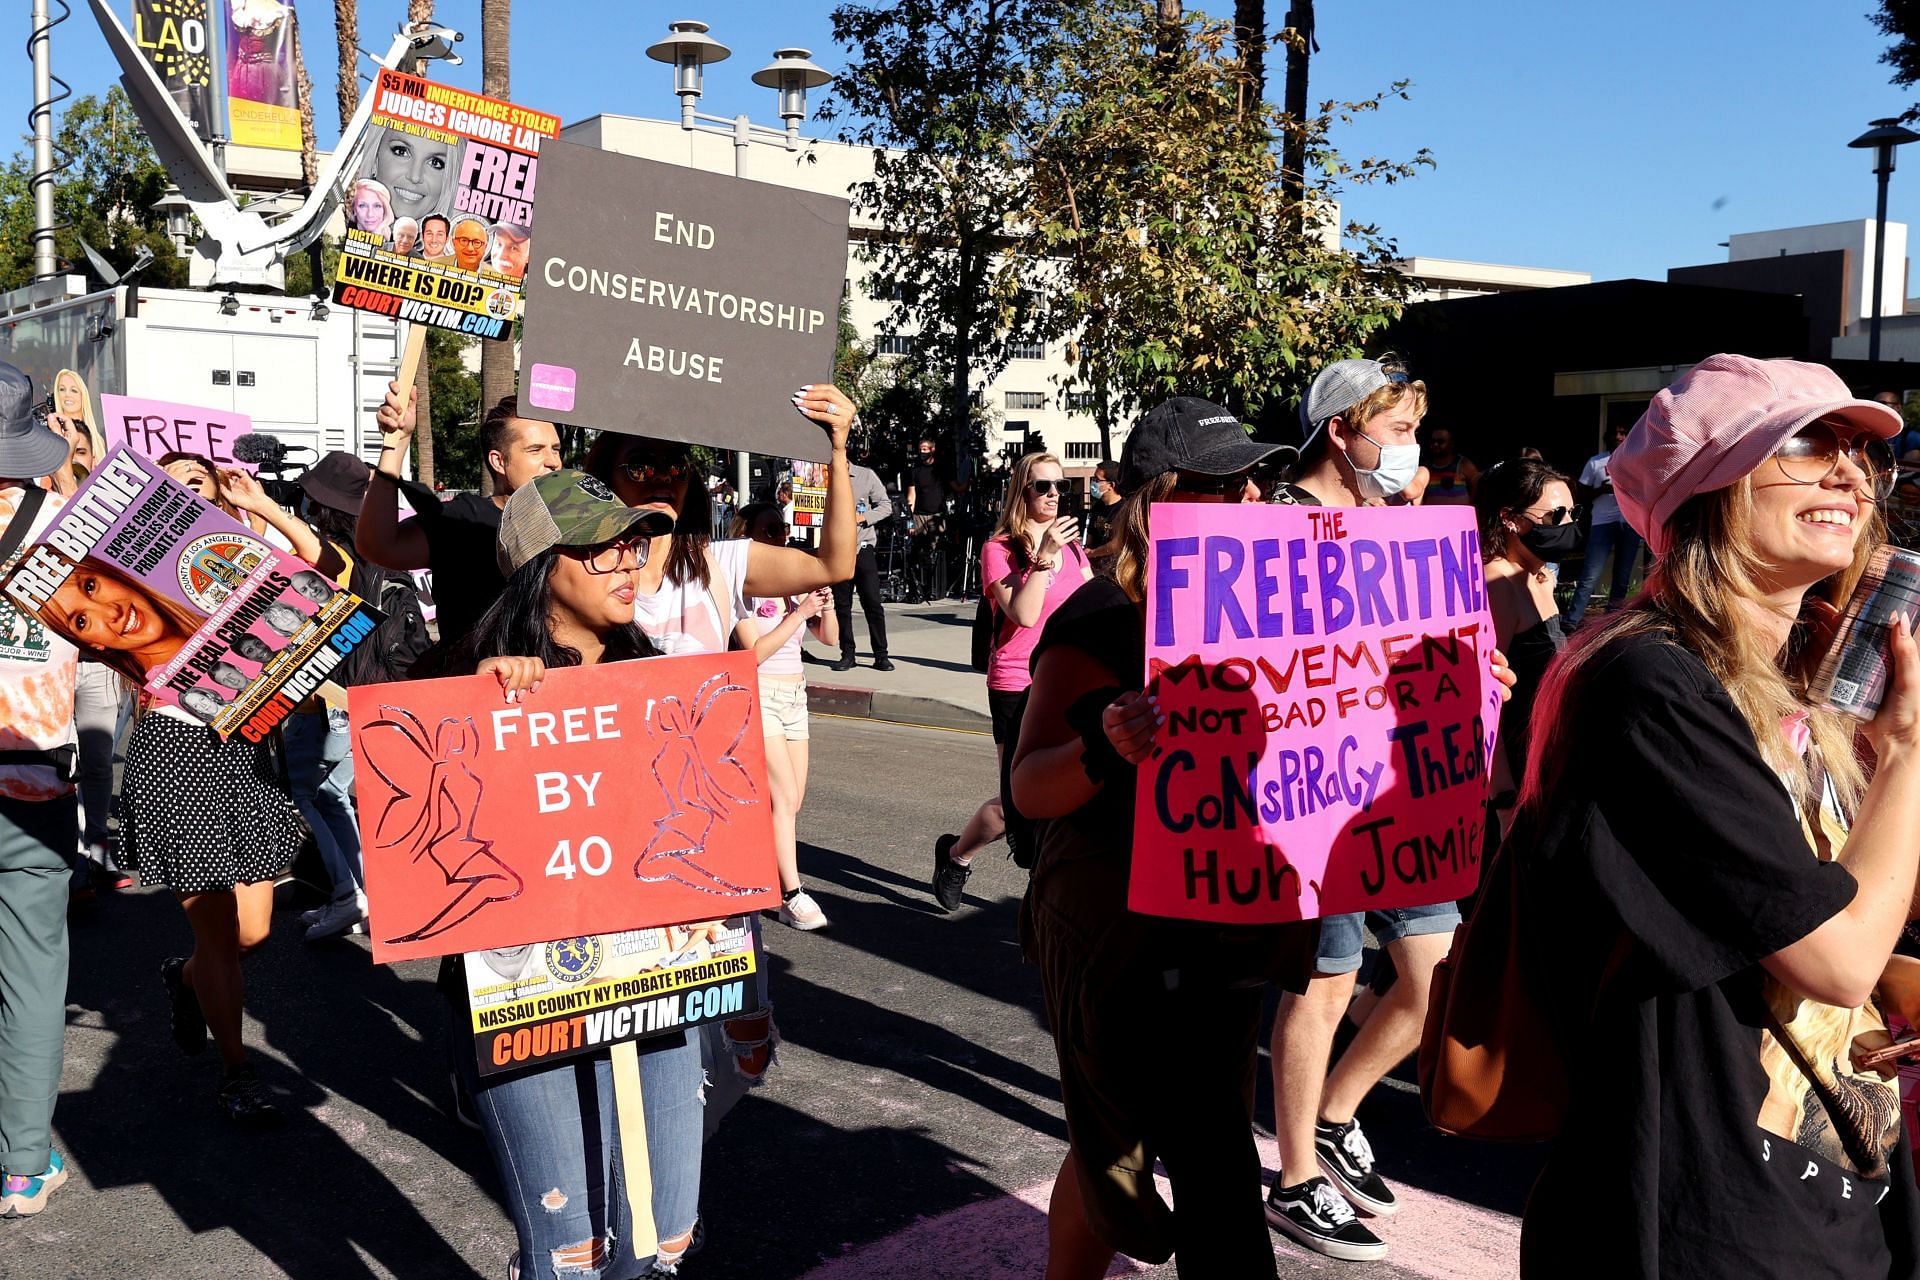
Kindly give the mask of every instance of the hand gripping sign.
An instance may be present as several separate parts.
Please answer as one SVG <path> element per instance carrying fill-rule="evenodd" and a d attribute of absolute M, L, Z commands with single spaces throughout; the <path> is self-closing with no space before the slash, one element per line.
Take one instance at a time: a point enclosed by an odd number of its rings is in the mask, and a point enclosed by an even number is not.
<path fill-rule="evenodd" d="M 665 657 L 548 672 L 538 693 L 508 704 L 491 675 L 358 687 L 349 694 L 374 958 L 384 962 L 714 919 L 779 905 L 753 655 Z"/>
<path fill-rule="evenodd" d="M 1147 605 L 1147 685 L 1166 716 L 1150 759 L 1140 765 L 1129 907 L 1146 914 L 1237 923 L 1275 923 L 1380 908 L 1429 904 L 1462 897 L 1477 885 L 1488 775 L 1501 699 L 1489 668 L 1493 641 L 1476 531 L 1468 508 L 1356 509 L 1161 504 L 1153 510 Z"/>

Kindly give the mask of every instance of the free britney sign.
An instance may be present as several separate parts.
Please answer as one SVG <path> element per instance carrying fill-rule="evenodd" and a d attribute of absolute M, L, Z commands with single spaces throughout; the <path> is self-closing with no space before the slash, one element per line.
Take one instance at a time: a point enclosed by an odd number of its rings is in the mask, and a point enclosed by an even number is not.
<path fill-rule="evenodd" d="M 1463 896 L 1477 884 L 1488 779 L 1501 698 L 1489 664 L 1494 641 L 1472 512 L 1464 507 L 1325 509 L 1283 506 L 1162 505 L 1155 508 L 1147 604 L 1147 683 L 1167 717 L 1152 756 L 1140 769 L 1129 907 L 1146 914 L 1232 923 L 1276 923 L 1379 908 L 1430 904 Z"/>

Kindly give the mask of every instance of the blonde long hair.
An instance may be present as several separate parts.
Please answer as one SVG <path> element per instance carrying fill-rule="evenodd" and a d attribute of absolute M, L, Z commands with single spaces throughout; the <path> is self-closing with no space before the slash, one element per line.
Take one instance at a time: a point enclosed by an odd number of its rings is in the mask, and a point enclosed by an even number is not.
<path fill-rule="evenodd" d="M 1742 605 L 1763 599 L 1758 583 L 1767 565 L 1753 546 L 1750 523 L 1752 492 L 1750 475 L 1729 488 L 1696 496 L 1679 508 L 1670 523 L 1670 546 L 1648 573 L 1646 590 L 1625 608 L 1580 631 L 1544 677 L 1530 723 L 1532 750 L 1518 803 L 1523 811 L 1542 804 L 1561 777 L 1569 754 L 1574 705 L 1589 667 L 1618 641 L 1648 633 L 1667 637 L 1699 657 L 1727 691 L 1753 733 L 1759 752 L 1808 814 L 1818 812 L 1822 769 L 1845 813 L 1853 813 L 1866 786 L 1868 772 L 1854 749 L 1856 721 L 1810 704 L 1806 691 L 1822 653 L 1815 641 L 1819 600 L 1841 609 L 1885 534 L 1880 512 L 1874 507 L 1849 567 L 1808 590 L 1784 652 L 1776 656 Z M 1806 711 L 1813 747 L 1803 760 L 1788 744 L 1780 726 L 1785 716 Z"/>
<path fill-rule="evenodd" d="M 1041 464 L 1050 463 L 1065 470 L 1060 458 L 1050 453 L 1032 453 L 1021 456 L 1012 468 L 1000 516 L 992 537 L 1007 538 L 1018 559 L 1023 560 L 1031 555 L 1032 545 L 1029 535 L 1033 522 L 1028 514 L 1026 491 L 1034 469 Z"/>
<path fill-rule="evenodd" d="M 107 451 L 105 442 L 96 418 L 91 392 L 84 378 L 71 368 L 61 368 L 56 375 L 53 388 L 56 412 L 59 398 L 58 387 L 60 378 L 70 377 L 79 385 L 83 407 L 82 418 L 91 443 L 96 465 L 103 459 Z"/>

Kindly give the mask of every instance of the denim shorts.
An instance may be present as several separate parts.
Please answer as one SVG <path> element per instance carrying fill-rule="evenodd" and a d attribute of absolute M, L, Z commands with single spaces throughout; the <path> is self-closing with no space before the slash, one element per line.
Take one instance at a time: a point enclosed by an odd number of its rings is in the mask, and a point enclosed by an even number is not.
<path fill-rule="evenodd" d="M 1319 946 L 1314 968 L 1317 975 L 1336 975 L 1357 972 L 1361 964 L 1366 928 L 1370 927 L 1380 945 L 1384 946 L 1401 938 L 1451 932 L 1461 923 L 1457 902 L 1444 902 L 1425 906 L 1384 909 L 1322 918 Z"/>

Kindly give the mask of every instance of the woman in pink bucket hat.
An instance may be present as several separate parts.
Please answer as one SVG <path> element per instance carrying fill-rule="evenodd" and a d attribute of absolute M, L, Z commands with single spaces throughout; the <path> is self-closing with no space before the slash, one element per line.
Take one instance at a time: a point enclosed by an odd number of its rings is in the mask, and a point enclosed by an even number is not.
<path fill-rule="evenodd" d="M 1920 856 L 1920 660 L 1906 616 L 1890 615 L 1892 679 L 1881 713 L 1866 725 L 1812 705 L 1805 691 L 1823 645 L 1815 618 L 1844 602 L 1881 537 L 1898 415 L 1855 397 L 1829 368 L 1718 354 L 1659 393 L 1610 464 L 1621 512 L 1657 556 L 1641 597 L 1580 633 L 1547 675 L 1537 701 L 1513 847 L 1523 859 L 1523 952 L 1568 1065 L 1570 1108 L 1528 1207 L 1522 1241 L 1522 1275 L 1883 1277 L 1920 1275 L 1920 1200 L 1893 1065 L 1872 1055 L 1893 1042 L 1884 1013 L 1920 1014 L 1920 983 L 1907 983 L 1892 952 L 1911 911 Z"/>

